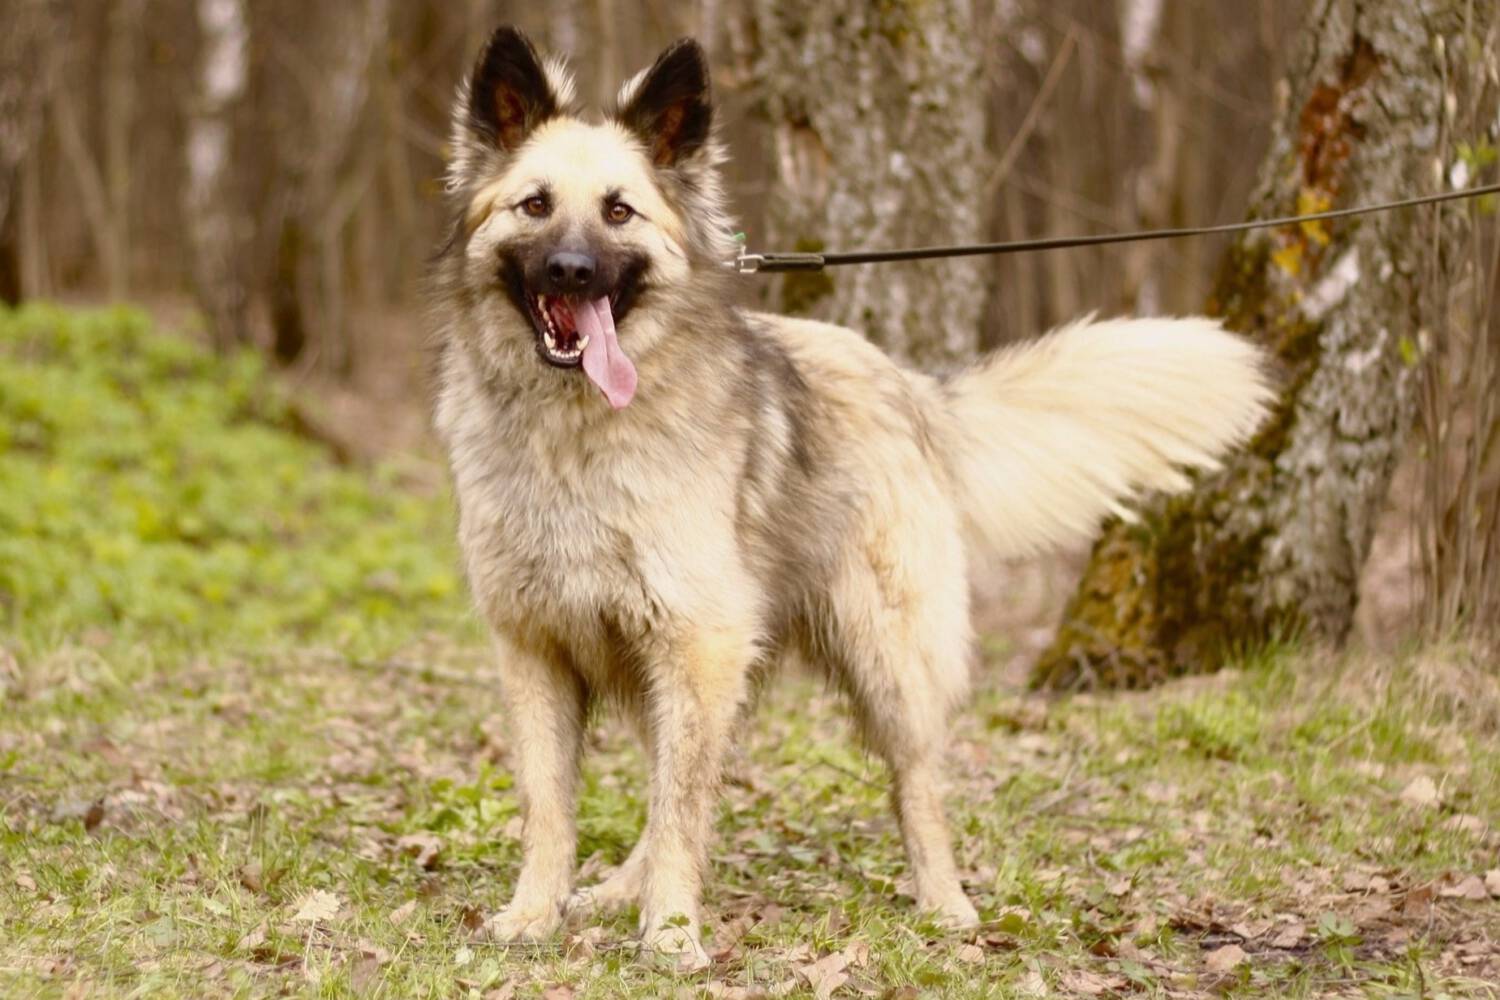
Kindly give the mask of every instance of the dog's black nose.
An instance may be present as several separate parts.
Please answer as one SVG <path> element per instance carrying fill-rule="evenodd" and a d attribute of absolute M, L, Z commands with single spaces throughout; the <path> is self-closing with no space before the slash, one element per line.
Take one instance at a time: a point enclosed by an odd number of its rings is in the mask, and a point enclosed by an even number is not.
<path fill-rule="evenodd" d="M 596 272 L 597 262 L 593 256 L 581 253 L 568 251 L 560 251 L 550 255 L 545 263 L 548 278 L 558 292 L 567 292 L 578 291 L 586 287 L 593 279 Z"/>

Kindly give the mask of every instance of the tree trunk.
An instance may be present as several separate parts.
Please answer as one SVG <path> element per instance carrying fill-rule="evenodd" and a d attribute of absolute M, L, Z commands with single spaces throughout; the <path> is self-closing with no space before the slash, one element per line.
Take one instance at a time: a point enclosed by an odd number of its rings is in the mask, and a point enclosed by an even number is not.
<path fill-rule="evenodd" d="M 1189 494 L 1148 501 L 1137 524 L 1111 523 L 1100 538 L 1054 642 L 1037 664 L 1034 681 L 1047 686 L 1140 686 L 1174 674 L 1213 668 L 1226 651 L 1285 635 L 1340 642 L 1351 627 L 1360 572 L 1414 408 L 1415 362 L 1429 295 L 1423 276 L 1439 246 L 1430 213 L 1408 211 L 1246 235 L 1230 250 L 1209 308 L 1273 353 L 1285 375 L 1283 399 L 1254 442 Z M 1482 58 L 1465 35 L 1468 0 L 1314 0 L 1253 202 L 1253 214 L 1262 217 L 1396 199 L 1432 190 L 1444 138 L 1445 61 Z M 1494 0 L 1481 0 L 1477 20 L 1487 25 Z M 1439 267 L 1458 266 L 1444 255 Z"/>
<path fill-rule="evenodd" d="M 43 124 L 43 111 L 54 74 L 52 54 L 56 41 L 56 15 L 51 0 L 21 0 L 4 32 L 0 32 L 0 303 L 17 303 L 28 290 L 23 278 L 28 270 L 24 257 L 31 249 L 22 242 L 22 197 L 23 165 L 33 153 Z"/>
<path fill-rule="evenodd" d="M 137 117 L 138 84 L 146 0 L 111 0 L 108 10 L 101 99 L 103 122 L 102 168 L 110 223 L 104 235 L 108 242 L 108 249 L 101 260 L 108 296 L 119 301 L 129 295 L 132 247 L 130 226 L 133 214 L 132 137 Z"/>
<path fill-rule="evenodd" d="M 346 377 L 354 368 L 357 352 L 344 298 L 349 277 L 344 252 L 349 220 L 377 178 L 378 155 L 352 156 L 370 102 L 372 63 L 382 57 L 389 32 L 390 0 L 369 0 L 361 5 L 296 5 L 286 2 L 256 4 L 251 10 L 251 29 L 269 34 L 264 47 L 274 62 L 295 72 L 267 72 L 261 83 L 263 128 L 277 181 L 268 210 L 275 243 L 265 249 L 272 264 L 266 275 L 271 306 L 273 355 L 287 365 L 312 351 L 323 370 Z"/>
<path fill-rule="evenodd" d="M 757 75 L 773 133 L 771 173 L 774 179 L 766 234 L 754 234 L 753 244 L 775 250 L 845 250 L 973 241 L 982 237 L 984 213 L 982 179 L 985 93 L 979 73 L 979 47 L 969 0 L 871 4 L 861 0 L 828 0 L 815 6 L 779 0 L 755 0 L 750 17 L 761 55 Z M 976 259 L 852 268 L 784 278 L 780 296 L 783 309 L 851 325 L 890 352 L 931 368 L 949 365 L 974 354 L 984 301 L 983 264 Z"/>
<path fill-rule="evenodd" d="M 196 9 L 201 41 L 199 88 L 189 116 L 184 214 L 192 252 L 191 268 L 200 306 L 206 316 L 215 345 L 223 351 L 248 342 L 247 305 L 248 295 L 246 229 L 242 195 L 234 180 L 235 110 L 245 93 L 247 81 L 248 33 L 243 0 L 196 0 Z"/>

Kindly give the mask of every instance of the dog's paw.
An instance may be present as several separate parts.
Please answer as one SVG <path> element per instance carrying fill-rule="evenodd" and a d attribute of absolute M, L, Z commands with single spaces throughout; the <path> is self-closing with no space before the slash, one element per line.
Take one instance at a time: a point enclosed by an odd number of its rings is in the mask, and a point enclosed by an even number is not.
<path fill-rule="evenodd" d="M 979 916 L 974 906 L 962 892 L 923 902 L 919 905 L 921 909 L 932 914 L 936 923 L 941 927 L 951 930 L 965 930 L 978 926 L 980 922 Z"/>
<path fill-rule="evenodd" d="M 554 904 L 524 905 L 512 902 L 490 917 L 483 926 L 483 934 L 497 943 L 516 943 L 541 941 L 553 935 L 563 922 L 560 908 Z"/>
<path fill-rule="evenodd" d="M 681 973 L 695 972 L 707 968 L 711 961 L 701 942 L 699 931 L 696 926 L 664 924 L 644 934 L 642 943 L 652 961 L 667 965 L 674 971 Z"/>

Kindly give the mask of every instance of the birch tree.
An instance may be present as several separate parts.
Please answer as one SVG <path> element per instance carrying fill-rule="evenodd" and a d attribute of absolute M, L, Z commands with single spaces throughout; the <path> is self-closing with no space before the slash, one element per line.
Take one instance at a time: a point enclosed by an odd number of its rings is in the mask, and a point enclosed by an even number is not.
<path fill-rule="evenodd" d="M 1281 634 L 1340 642 L 1351 627 L 1361 569 L 1414 408 L 1414 391 L 1433 274 L 1459 265 L 1442 253 L 1445 211 L 1401 212 L 1245 235 L 1227 255 L 1210 306 L 1229 326 L 1259 341 L 1273 353 L 1284 376 L 1284 398 L 1252 445 L 1188 494 L 1147 503 L 1138 523 L 1109 525 L 1099 540 L 1053 644 L 1038 662 L 1036 680 L 1051 685 L 1148 683 L 1168 675 L 1213 667 L 1226 650 Z M 1459 62 L 1487 58 L 1476 31 L 1494 18 L 1495 0 L 1313 0 L 1286 84 L 1283 109 L 1263 163 L 1251 214 L 1262 217 L 1389 200 L 1429 191 L 1441 181 L 1445 134 L 1452 115 L 1447 84 Z M 1479 118 L 1494 122 L 1494 108 Z"/>
<path fill-rule="evenodd" d="M 243 0 L 197 0 L 196 11 L 201 40 L 199 92 L 190 107 L 186 148 L 188 182 L 185 193 L 184 216 L 193 250 L 190 264 L 200 307 L 206 315 L 215 344 L 222 350 L 248 341 L 246 315 L 248 298 L 246 220 L 234 179 L 235 110 L 246 92 L 248 31 Z"/>

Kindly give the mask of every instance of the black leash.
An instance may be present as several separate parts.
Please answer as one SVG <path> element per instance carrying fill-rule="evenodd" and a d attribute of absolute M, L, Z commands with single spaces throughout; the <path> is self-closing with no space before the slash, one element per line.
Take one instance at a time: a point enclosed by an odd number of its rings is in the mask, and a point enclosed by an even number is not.
<path fill-rule="evenodd" d="M 968 245 L 939 246 L 893 250 L 837 253 L 777 252 L 751 253 L 742 251 L 730 264 L 738 273 L 747 274 L 822 270 L 827 267 L 983 255 L 996 255 L 1169 239 L 1202 235 L 1237 232 L 1343 218 L 1500 193 L 1500 183 L 1485 186 L 1412 198 L 1405 200 L 1311 214 L 1205 227 L 1152 230 L 1124 233 L 1037 239 Z"/>

